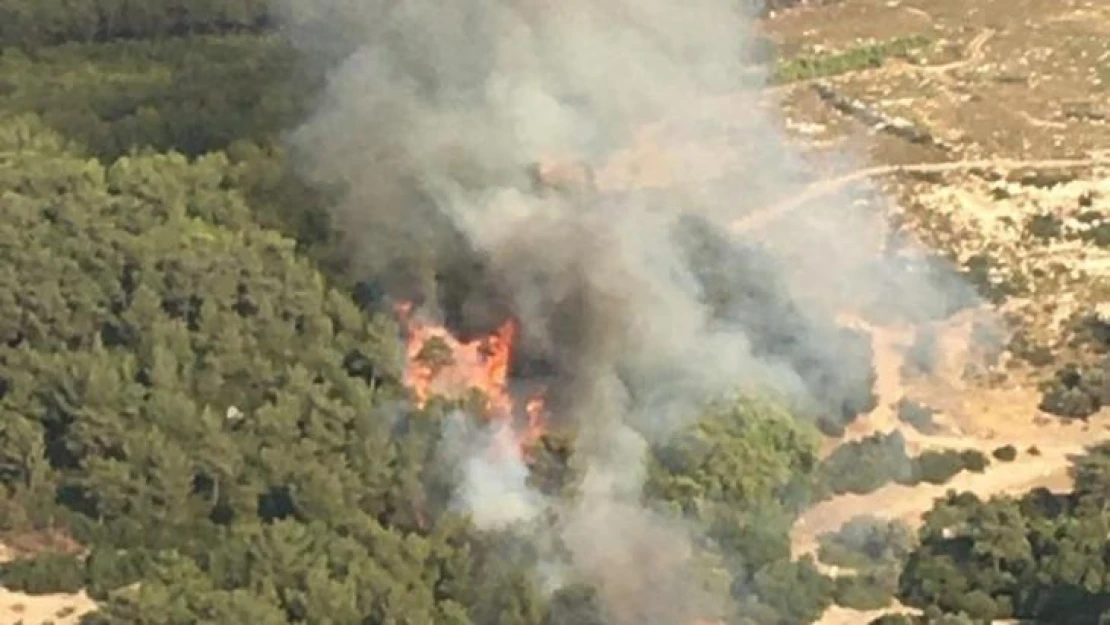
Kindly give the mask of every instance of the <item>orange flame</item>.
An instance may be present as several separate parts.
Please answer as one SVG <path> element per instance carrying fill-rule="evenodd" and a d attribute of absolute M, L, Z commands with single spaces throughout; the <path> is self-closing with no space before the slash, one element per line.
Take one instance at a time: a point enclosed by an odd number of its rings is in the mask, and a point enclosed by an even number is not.
<path fill-rule="evenodd" d="M 546 420 L 545 401 L 542 392 L 525 399 L 523 415 L 525 423 L 518 426 L 514 400 L 509 390 L 508 376 L 513 347 L 519 331 L 518 323 L 510 318 L 490 335 L 466 342 L 459 340 L 443 326 L 425 322 L 416 318 L 411 302 L 401 302 L 395 309 L 406 334 L 406 360 L 403 382 L 412 392 L 417 406 L 422 408 L 433 395 L 458 399 L 476 390 L 482 395 L 484 416 L 497 427 L 491 454 L 508 454 L 528 458 L 528 451 L 544 433 Z"/>

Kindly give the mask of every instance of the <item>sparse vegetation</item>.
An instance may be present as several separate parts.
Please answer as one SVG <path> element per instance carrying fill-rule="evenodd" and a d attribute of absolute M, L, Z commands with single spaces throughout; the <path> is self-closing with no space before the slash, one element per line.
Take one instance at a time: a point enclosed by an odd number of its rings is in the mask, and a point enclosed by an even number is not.
<path fill-rule="evenodd" d="M 782 83 L 819 78 L 823 78 L 865 69 L 881 67 L 890 57 L 903 57 L 930 44 L 930 40 L 923 36 L 910 36 L 856 47 L 840 52 L 807 54 L 788 59 L 776 66 L 773 77 L 776 82 Z"/>
<path fill-rule="evenodd" d="M 1012 336 L 1008 346 L 1009 351 L 1016 357 L 1023 360 L 1033 367 L 1044 367 L 1055 362 L 1055 356 L 1049 348 L 1034 341 L 1027 332 L 1017 331 Z"/>
<path fill-rule="evenodd" d="M 1045 240 L 1049 240 L 1060 237 L 1063 233 L 1063 222 L 1058 216 L 1048 213 L 1042 213 L 1031 217 L 1026 229 L 1027 233 L 1031 236 Z"/>
<path fill-rule="evenodd" d="M 969 257 L 965 263 L 965 275 L 984 298 L 993 303 L 998 304 L 1011 297 L 1024 294 L 1028 287 L 1016 276 L 1003 274 L 999 261 L 985 252 L 980 252 Z"/>

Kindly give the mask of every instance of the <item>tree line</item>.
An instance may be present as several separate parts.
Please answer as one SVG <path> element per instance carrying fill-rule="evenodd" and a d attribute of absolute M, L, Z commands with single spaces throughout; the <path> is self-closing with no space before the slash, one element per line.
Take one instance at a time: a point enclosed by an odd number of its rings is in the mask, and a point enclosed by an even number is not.
<path fill-rule="evenodd" d="M 117 39 L 157 38 L 182 35 L 257 30 L 270 25 L 269 0 L 88 0 L 77 2 L 62 0 L 4 0 L 0 5 L 0 45 L 25 47 L 74 42 L 107 41 Z"/>
<path fill-rule="evenodd" d="M 63 531 L 88 552 L 47 552 L 0 567 L 0 584 L 39 593 L 88 587 L 103 607 L 88 623 L 173 623 L 199 619 L 214 623 L 605 623 L 592 590 L 571 584 L 553 595 L 540 592 L 537 555 L 524 536 L 479 531 L 450 505 L 457 472 L 441 450 L 448 404 L 414 410 L 399 379 L 400 331 L 390 318 L 363 312 L 348 292 L 335 288 L 292 239 L 259 224 L 235 162 L 220 151 L 193 160 L 175 152 L 134 154 L 106 163 L 91 159 L 35 116 L 27 115 L 0 124 L 0 190 L 7 210 L 0 232 L 0 388 L 0 486 L 4 536 Z M 771 405 L 745 402 L 708 408 L 697 426 L 653 452 L 645 498 L 702 527 L 731 587 L 733 619 L 765 623 L 811 623 L 832 600 L 832 585 L 808 561 L 791 562 L 787 531 L 814 484 L 818 435 L 810 425 Z M 553 432 L 542 443 L 531 479 L 555 491 L 574 480 L 569 432 Z"/>

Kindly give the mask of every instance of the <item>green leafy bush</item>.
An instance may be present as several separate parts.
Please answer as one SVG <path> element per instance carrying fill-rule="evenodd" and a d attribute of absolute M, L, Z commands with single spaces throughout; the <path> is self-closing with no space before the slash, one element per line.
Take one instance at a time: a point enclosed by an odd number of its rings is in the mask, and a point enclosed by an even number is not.
<path fill-rule="evenodd" d="M 912 459 L 906 451 L 904 438 L 897 430 L 887 434 L 877 433 L 865 438 L 840 445 L 822 462 L 818 470 L 820 478 L 817 493 L 818 498 L 847 493 L 866 494 L 892 482 L 909 485 L 925 482 L 936 484 L 944 484 L 963 470 L 981 472 L 989 465 L 989 458 L 975 450 L 929 450 Z"/>
<path fill-rule="evenodd" d="M 78 592 L 85 584 L 85 565 L 76 555 L 47 553 L 31 559 L 20 559 L 0 565 L 0 584 L 10 589 L 33 594 L 66 593 Z"/>
<path fill-rule="evenodd" d="M 858 610 L 876 610 L 889 606 L 897 589 L 897 569 L 892 570 L 875 570 L 849 575 L 843 575 L 836 578 L 833 596 L 836 604 L 845 607 Z"/>
<path fill-rule="evenodd" d="M 896 431 L 888 434 L 877 433 L 861 440 L 848 442 L 837 447 L 835 451 L 822 461 L 819 471 L 825 491 L 832 494 L 856 493 L 863 494 L 871 492 L 892 481 L 908 481 L 912 479 L 912 463 L 905 449 L 904 437 Z"/>
<path fill-rule="evenodd" d="M 925 37 L 916 36 L 895 39 L 870 45 L 859 46 L 840 53 L 808 55 L 785 60 L 775 69 L 774 78 L 777 82 L 788 82 L 832 76 L 854 71 L 882 66 L 888 58 L 904 56 L 913 51 L 923 47 L 929 42 Z"/>
<path fill-rule="evenodd" d="M 976 450 L 943 450 L 939 451 L 929 450 L 924 452 L 915 458 L 913 473 L 915 482 L 924 482 L 940 485 L 946 483 L 962 471 L 983 472 L 990 462 L 985 455 Z"/>

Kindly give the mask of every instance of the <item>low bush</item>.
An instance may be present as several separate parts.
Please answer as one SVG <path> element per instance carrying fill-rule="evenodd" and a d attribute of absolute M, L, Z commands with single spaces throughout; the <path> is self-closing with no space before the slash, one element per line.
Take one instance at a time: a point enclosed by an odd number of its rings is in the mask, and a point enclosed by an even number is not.
<path fill-rule="evenodd" d="M 914 459 L 914 482 L 925 482 L 938 485 L 945 484 L 964 469 L 964 462 L 959 451 L 952 450 L 945 450 L 941 451 L 927 451 Z"/>
<path fill-rule="evenodd" d="M 914 536 L 910 529 L 902 522 L 881 519 L 873 516 L 864 515 L 853 518 L 836 532 L 825 534 L 819 537 L 819 560 L 830 565 L 858 569 L 896 564 L 902 561 L 913 548 Z"/>
<path fill-rule="evenodd" d="M 989 466 L 990 462 L 989 458 L 980 451 L 973 449 L 967 449 L 960 452 L 960 456 L 965 470 L 977 473 L 982 473 Z"/>
<path fill-rule="evenodd" d="M 33 559 L 20 559 L 0 565 L 0 585 L 10 589 L 31 594 L 68 593 L 78 592 L 85 584 L 85 565 L 78 557 L 68 554 L 42 554 Z"/>
<path fill-rule="evenodd" d="M 818 500 L 841 494 L 868 494 L 892 482 L 907 485 L 913 485 L 923 482 L 940 485 L 946 483 L 961 471 L 982 472 L 989 464 L 989 457 L 976 450 L 929 450 L 912 459 L 906 451 L 904 438 L 897 430 L 888 434 L 876 433 L 866 438 L 842 444 L 821 463 L 815 495 Z"/>
<path fill-rule="evenodd" d="M 820 469 L 823 491 L 829 494 L 842 494 L 846 493 L 865 494 L 873 491 L 892 481 L 904 482 L 913 478 L 912 463 L 906 451 L 904 438 L 898 431 L 887 434 L 878 433 L 863 439 L 846 443 L 840 446 L 823 461 Z"/>
<path fill-rule="evenodd" d="M 940 428 L 935 422 L 934 418 L 938 411 L 932 408 L 907 399 L 903 399 L 898 403 L 897 411 L 898 420 L 911 426 L 917 430 L 925 434 L 930 434 L 937 433 Z"/>
<path fill-rule="evenodd" d="M 833 76 L 869 68 L 881 67 L 890 57 L 904 57 L 928 44 L 928 40 L 921 36 L 894 38 L 888 41 L 856 47 L 842 52 L 826 54 L 803 55 L 783 61 L 775 69 L 773 78 L 775 82 L 782 83 Z"/>
<path fill-rule="evenodd" d="M 844 575 L 836 579 L 833 593 L 834 601 L 837 605 L 858 610 L 876 610 L 889 606 L 897 587 L 897 570 L 878 569 L 854 575 Z"/>
<path fill-rule="evenodd" d="M 1100 365 L 1083 368 L 1073 364 L 1061 368 L 1049 382 L 1045 384 L 1039 409 L 1048 413 L 1064 417 L 1086 419 L 1100 410 L 1102 406 L 1110 402 L 1110 358 Z"/>

